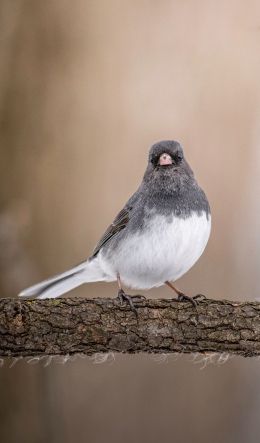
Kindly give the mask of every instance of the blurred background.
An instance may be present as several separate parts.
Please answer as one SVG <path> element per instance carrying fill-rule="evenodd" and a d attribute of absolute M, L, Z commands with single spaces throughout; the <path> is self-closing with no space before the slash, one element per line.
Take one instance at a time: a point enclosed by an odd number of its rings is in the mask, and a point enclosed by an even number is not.
<path fill-rule="evenodd" d="M 206 252 L 193 269 L 177 285 L 188 294 L 205 293 L 208 297 L 246 300 L 259 298 L 260 220 L 259 192 L 260 188 L 260 5 L 259 0 L 162 0 L 73 0 L 40 1 L 30 0 L 0 0 L 0 182 L 0 288 L 2 297 L 14 297 L 24 287 L 65 269 L 89 256 L 104 230 L 139 184 L 145 168 L 149 146 L 160 139 L 176 139 L 183 144 L 187 158 L 210 200 L 213 216 L 213 231 Z M 223 365 L 211 365 L 203 370 L 188 357 L 170 358 L 160 363 L 146 355 L 117 357 L 99 365 L 90 359 L 77 359 L 64 365 L 55 362 L 46 368 L 42 362 L 34 365 L 19 361 L 12 369 L 7 361 L 0 370 L 0 443 L 69 443 L 73 441 L 94 443 L 107 442 L 209 442 L 254 443 L 259 441 L 260 390 L 258 386 L 260 361 L 251 359 L 232 359 Z M 116 296 L 116 284 L 88 284 L 72 293 L 84 297 Z M 170 291 L 165 287 L 148 292 L 150 297 L 172 297 Z"/>

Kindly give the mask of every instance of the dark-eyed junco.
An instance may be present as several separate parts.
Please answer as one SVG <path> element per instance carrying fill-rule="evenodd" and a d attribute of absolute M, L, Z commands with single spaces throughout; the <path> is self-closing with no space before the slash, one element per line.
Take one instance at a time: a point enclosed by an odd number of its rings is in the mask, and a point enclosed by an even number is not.
<path fill-rule="evenodd" d="M 119 288 L 119 298 L 127 300 L 133 308 L 132 298 L 123 291 L 122 284 L 128 287 L 138 289 L 148 289 L 166 284 L 176 291 L 180 299 L 192 299 L 179 291 L 172 283 L 190 269 L 201 255 L 205 248 L 210 234 L 211 224 L 210 206 L 204 192 L 198 185 L 191 169 L 185 159 L 181 145 L 175 141 L 168 140 L 156 143 L 150 149 L 147 168 L 141 184 L 138 189 L 129 200 L 103 235 L 90 258 L 71 269 L 65 272 L 22 291 L 19 295 L 23 297 L 34 296 L 42 299 L 57 297 L 86 282 L 107 281 L 105 282 L 117 281 Z"/>

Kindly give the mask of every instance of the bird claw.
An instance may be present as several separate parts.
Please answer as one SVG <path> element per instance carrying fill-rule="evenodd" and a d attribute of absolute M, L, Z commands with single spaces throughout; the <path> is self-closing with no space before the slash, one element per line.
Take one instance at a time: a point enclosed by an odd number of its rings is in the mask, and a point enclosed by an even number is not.
<path fill-rule="evenodd" d="M 190 301 L 194 307 L 198 307 L 197 306 L 199 302 L 196 299 L 196 295 L 195 297 L 187 296 L 186 294 L 182 293 L 181 292 L 178 296 L 177 300 L 181 302 L 188 301 Z"/>
<path fill-rule="evenodd" d="M 129 305 L 131 309 L 135 314 L 137 317 L 137 310 L 134 304 L 134 302 L 139 302 L 145 299 L 146 298 L 142 295 L 136 295 L 132 296 L 128 294 L 126 294 L 121 288 L 118 292 L 118 298 L 121 304 L 123 304 L 124 301 L 129 304 Z"/>
<path fill-rule="evenodd" d="M 201 301 L 205 300 L 208 298 L 203 294 L 198 294 L 192 297 L 194 300 Z"/>
<path fill-rule="evenodd" d="M 132 300 L 136 302 L 141 302 L 147 299 L 146 298 L 144 295 L 138 295 L 140 294 L 131 296 Z"/>
<path fill-rule="evenodd" d="M 179 293 L 177 300 L 182 302 L 185 301 L 189 301 L 194 305 L 192 306 L 197 307 L 200 302 L 207 299 L 207 297 L 206 296 L 202 294 L 198 294 L 192 297 L 193 296 L 187 296 L 187 295 L 183 293 Z"/>

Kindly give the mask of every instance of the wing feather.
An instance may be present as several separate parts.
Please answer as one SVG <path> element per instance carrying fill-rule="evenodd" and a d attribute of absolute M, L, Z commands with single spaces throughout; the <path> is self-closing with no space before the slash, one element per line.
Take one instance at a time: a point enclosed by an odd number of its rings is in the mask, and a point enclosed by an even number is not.
<path fill-rule="evenodd" d="M 121 210 L 116 217 L 113 222 L 107 229 L 95 248 L 93 252 L 92 257 L 95 257 L 103 246 L 120 231 L 125 228 L 129 220 L 129 216 L 132 209 L 132 207 L 131 206 L 127 206 Z"/>

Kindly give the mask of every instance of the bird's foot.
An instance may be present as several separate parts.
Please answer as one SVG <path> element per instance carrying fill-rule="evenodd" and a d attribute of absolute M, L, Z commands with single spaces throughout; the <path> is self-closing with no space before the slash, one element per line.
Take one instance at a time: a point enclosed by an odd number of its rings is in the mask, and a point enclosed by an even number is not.
<path fill-rule="evenodd" d="M 138 294 L 131 296 L 131 297 L 133 301 L 138 303 L 139 302 L 143 302 L 141 301 L 146 300 L 146 297 L 143 295 Z"/>
<path fill-rule="evenodd" d="M 198 307 L 197 306 L 199 303 L 199 298 L 203 298 L 201 299 L 207 298 L 201 294 L 196 295 L 192 297 L 193 296 L 189 296 L 183 293 L 180 293 L 177 298 L 178 301 L 182 302 L 186 301 L 190 301 L 194 307 Z"/>
<path fill-rule="evenodd" d="M 193 299 L 197 301 L 197 303 L 200 301 L 207 300 L 207 297 L 203 294 L 198 294 L 194 296 L 193 295 Z"/>
<path fill-rule="evenodd" d="M 120 289 L 118 292 L 118 298 L 122 305 L 124 301 L 128 303 L 129 304 L 132 311 L 137 315 L 137 311 L 135 306 L 134 303 L 139 302 L 146 299 L 145 296 L 141 295 L 136 295 L 130 296 L 132 295 L 127 294 L 122 290 L 124 289 Z"/>

